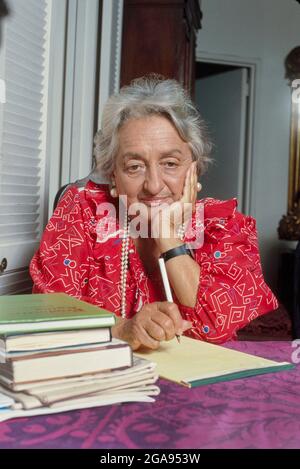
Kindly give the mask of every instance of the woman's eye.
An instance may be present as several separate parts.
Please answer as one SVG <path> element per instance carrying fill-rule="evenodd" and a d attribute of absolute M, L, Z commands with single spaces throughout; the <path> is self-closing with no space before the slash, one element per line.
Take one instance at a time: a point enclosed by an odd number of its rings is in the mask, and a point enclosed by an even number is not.
<path fill-rule="evenodd" d="M 176 168 L 178 167 L 178 163 L 171 161 L 167 161 L 169 162 L 165 162 L 164 164 L 166 168 Z"/>
<path fill-rule="evenodd" d="M 136 165 L 131 165 L 126 168 L 128 172 L 132 174 L 135 173 L 136 173 L 143 169 L 143 166 L 142 165 L 134 164 Z"/>

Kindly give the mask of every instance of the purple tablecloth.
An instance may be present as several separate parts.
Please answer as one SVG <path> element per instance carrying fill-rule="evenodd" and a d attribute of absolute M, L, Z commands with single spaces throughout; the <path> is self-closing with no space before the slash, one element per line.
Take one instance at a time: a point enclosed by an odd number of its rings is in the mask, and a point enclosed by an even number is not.
<path fill-rule="evenodd" d="M 108 406 L 45 416 L 17 419 L 0 423 L 0 448 L 183 448 L 300 448 L 300 369 L 298 365 L 294 370 L 280 372 L 190 389 L 162 380 L 160 381 L 161 393 L 154 403 L 126 404 Z M 280 361 L 290 361 L 293 350 L 290 342 L 230 342 L 228 347 Z"/>

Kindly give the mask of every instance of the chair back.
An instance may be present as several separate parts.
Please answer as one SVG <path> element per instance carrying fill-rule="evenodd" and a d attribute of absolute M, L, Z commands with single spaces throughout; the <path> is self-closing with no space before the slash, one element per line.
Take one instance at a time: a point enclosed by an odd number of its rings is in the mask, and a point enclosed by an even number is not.
<path fill-rule="evenodd" d="M 66 184 L 60 188 L 56 194 L 53 205 L 53 211 L 55 210 L 57 205 L 64 194 L 70 186 L 74 185 L 77 187 L 84 187 L 88 181 L 89 180 L 89 176 L 84 178 L 76 180 L 74 183 L 70 183 Z"/>

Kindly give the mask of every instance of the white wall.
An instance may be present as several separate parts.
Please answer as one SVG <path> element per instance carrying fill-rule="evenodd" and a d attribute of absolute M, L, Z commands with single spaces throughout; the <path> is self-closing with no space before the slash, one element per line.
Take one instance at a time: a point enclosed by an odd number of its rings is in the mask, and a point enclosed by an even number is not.
<path fill-rule="evenodd" d="M 202 28 L 198 33 L 196 58 L 221 56 L 245 60 L 256 60 L 258 64 L 258 71 L 255 90 L 256 96 L 254 120 L 253 174 L 251 192 L 251 214 L 256 217 L 263 265 L 266 278 L 274 288 L 276 284 L 279 254 L 284 242 L 278 240 L 277 231 L 278 224 L 287 207 L 289 146 L 290 92 L 285 79 L 284 60 L 288 52 L 294 47 L 300 45 L 300 5 L 294 0 L 202 0 L 202 9 L 203 13 Z"/>

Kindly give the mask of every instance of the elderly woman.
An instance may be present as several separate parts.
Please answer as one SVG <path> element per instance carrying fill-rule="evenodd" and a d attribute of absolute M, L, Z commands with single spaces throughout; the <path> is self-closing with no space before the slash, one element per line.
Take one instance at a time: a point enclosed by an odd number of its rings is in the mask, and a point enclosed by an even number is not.
<path fill-rule="evenodd" d="M 238 212 L 236 199 L 221 201 L 209 198 L 197 201 L 198 180 L 207 165 L 210 147 L 201 118 L 185 91 L 176 81 L 151 76 L 136 80 L 109 99 L 104 110 L 102 126 L 95 139 L 96 166 L 83 188 L 72 183 L 62 198 L 46 228 L 40 246 L 31 263 L 31 274 L 34 281 L 34 292 L 63 292 L 112 311 L 119 317 L 113 329 L 113 335 L 130 343 L 134 350 L 142 346 L 154 349 L 163 341 L 183 333 L 197 339 L 220 343 L 236 336 L 236 331 L 258 316 L 276 308 L 277 301 L 263 279 L 254 220 Z M 158 262 L 159 257 L 164 257 L 167 274 L 173 295 L 173 303 L 166 300 Z"/>

